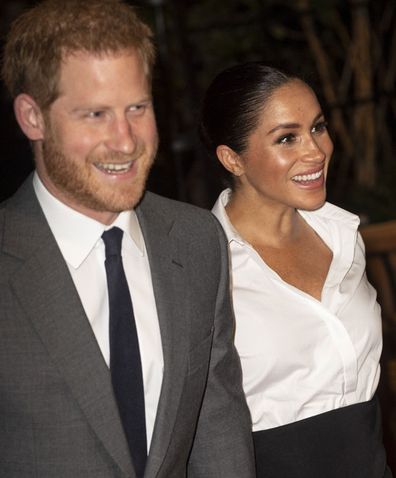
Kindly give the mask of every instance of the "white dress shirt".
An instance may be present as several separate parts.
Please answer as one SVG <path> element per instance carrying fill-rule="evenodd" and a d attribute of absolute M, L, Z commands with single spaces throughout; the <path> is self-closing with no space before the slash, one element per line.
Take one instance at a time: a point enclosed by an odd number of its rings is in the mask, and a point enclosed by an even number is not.
<path fill-rule="evenodd" d="M 241 238 L 230 222 L 225 210 L 231 191 L 226 189 L 220 195 L 212 211 L 221 222 L 228 238 L 231 259 L 233 302 L 236 319 L 236 346 L 241 358 L 244 388 L 251 414 L 254 431 L 272 428 L 345 406 L 371 400 L 377 387 L 380 374 L 379 360 L 382 348 L 381 317 L 375 291 L 366 279 L 364 244 L 357 230 L 359 223 L 358 217 L 331 204 L 327 203 L 316 212 L 298 211 L 332 251 L 333 257 L 320 301 L 287 283 L 265 263 L 251 245 Z"/>
<path fill-rule="evenodd" d="M 106 226 L 70 208 L 49 193 L 35 172 L 33 180 L 34 189 L 50 228 L 65 260 L 105 361 L 109 367 L 109 311 L 107 281 L 104 263 L 105 259 L 105 249 L 101 234 L 115 225 L 124 231 L 122 246 L 123 264 L 132 299 L 140 349 L 144 385 L 147 443 L 149 449 L 158 405 L 163 375 L 163 359 L 161 339 L 149 264 L 143 237 L 135 211 L 123 211 L 111 226 Z"/>

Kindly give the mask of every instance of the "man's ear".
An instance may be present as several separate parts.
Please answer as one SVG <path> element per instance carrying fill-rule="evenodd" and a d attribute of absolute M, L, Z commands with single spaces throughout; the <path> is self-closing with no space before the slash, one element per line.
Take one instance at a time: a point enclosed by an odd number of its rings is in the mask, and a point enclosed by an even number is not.
<path fill-rule="evenodd" d="M 42 140 L 44 137 L 44 122 L 43 115 L 40 108 L 31 96 L 23 93 L 17 96 L 14 101 L 14 110 L 17 122 L 22 130 L 29 140 L 33 141 L 38 140 Z"/>
<path fill-rule="evenodd" d="M 235 176 L 240 177 L 244 172 L 243 163 L 238 153 L 229 147 L 225 145 L 219 145 L 216 149 L 216 154 L 219 160 L 225 168 Z"/>

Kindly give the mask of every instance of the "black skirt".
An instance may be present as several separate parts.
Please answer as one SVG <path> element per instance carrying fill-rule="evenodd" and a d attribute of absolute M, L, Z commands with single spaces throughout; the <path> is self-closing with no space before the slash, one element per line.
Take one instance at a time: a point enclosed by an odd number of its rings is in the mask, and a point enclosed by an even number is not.
<path fill-rule="evenodd" d="M 378 399 L 374 397 L 371 401 L 342 408 L 282 426 L 267 430 L 254 432 L 253 436 L 256 458 L 257 478 L 391 478 L 392 474 L 386 464 L 386 456 L 382 441 L 381 419 Z"/>

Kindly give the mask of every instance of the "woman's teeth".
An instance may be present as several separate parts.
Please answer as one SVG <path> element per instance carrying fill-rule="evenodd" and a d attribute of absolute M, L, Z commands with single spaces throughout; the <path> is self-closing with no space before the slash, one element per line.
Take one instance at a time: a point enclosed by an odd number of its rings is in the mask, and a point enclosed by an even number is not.
<path fill-rule="evenodd" d="M 297 175 L 293 177 L 292 176 L 292 180 L 299 182 L 313 181 L 314 180 L 318 179 L 323 174 L 323 170 L 320 171 L 316 173 L 305 175 Z"/>

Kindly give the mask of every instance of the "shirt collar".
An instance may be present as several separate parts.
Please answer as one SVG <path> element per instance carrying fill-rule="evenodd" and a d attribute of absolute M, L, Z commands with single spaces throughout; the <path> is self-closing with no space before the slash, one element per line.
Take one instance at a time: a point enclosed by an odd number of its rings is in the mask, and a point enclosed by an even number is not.
<path fill-rule="evenodd" d="M 302 216 L 307 222 L 319 235 L 333 252 L 333 260 L 326 280 L 325 287 L 332 287 L 339 288 L 354 262 L 358 228 L 360 221 L 358 216 L 330 203 L 326 202 L 322 207 L 314 211 L 299 211 Z"/>
<path fill-rule="evenodd" d="M 309 211 L 299 210 L 300 214 L 304 217 L 310 215 L 320 217 L 324 219 L 331 220 L 341 223 L 353 229 L 357 229 L 359 225 L 360 221 L 359 217 L 357 215 L 328 202 L 325 202 L 322 207 L 314 211 Z"/>
<path fill-rule="evenodd" d="M 337 206 L 327 202 L 318 210 L 312 211 L 298 210 L 301 215 L 311 226 L 314 221 L 316 228 L 324 225 L 327 230 L 328 221 L 334 221 L 337 225 L 342 225 L 341 232 L 345 231 L 348 236 L 357 232 L 360 221 L 358 216 Z M 213 214 L 217 217 L 226 233 L 229 242 L 234 240 L 243 243 L 245 242 L 238 233 L 231 223 L 226 212 L 225 208 L 231 198 L 232 190 L 228 188 L 222 191 L 212 209 Z"/>
<path fill-rule="evenodd" d="M 231 197 L 232 191 L 229 187 L 221 192 L 215 204 L 212 209 L 213 214 L 215 215 L 220 222 L 225 232 L 229 244 L 234 241 L 242 245 L 246 245 L 246 243 L 231 223 L 229 219 L 225 208 L 229 201 Z"/>
<path fill-rule="evenodd" d="M 35 171 L 33 179 L 33 184 L 36 195 L 50 228 L 67 263 L 76 269 L 81 265 L 101 238 L 103 232 L 111 227 L 116 226 L 122 229 L 129 237 L 135 245 L 141 255 L 144 255 L 144 241 L 137 217 L 135 211 L 131 210 L 121 212 L 113 224 L 107 226 L 91 218 L 80 213 L 64 204 L 52 195 L 45 187 Z"/>
<path fill-rule="evenodd" d="M 299 210 L 300 214 L 307 222 L 322 238 L 332 249 L 332 240 L 335 236 L 335 232 L 337 232 L 337 238 L 339 238 L 340 242 L 350 243 L 354 245 L 357 232 L 360 222 L 360 220 L 358 216 L 337 206 L 330 203 L 326 202 L 322 207 L 314 211 Z"/>

